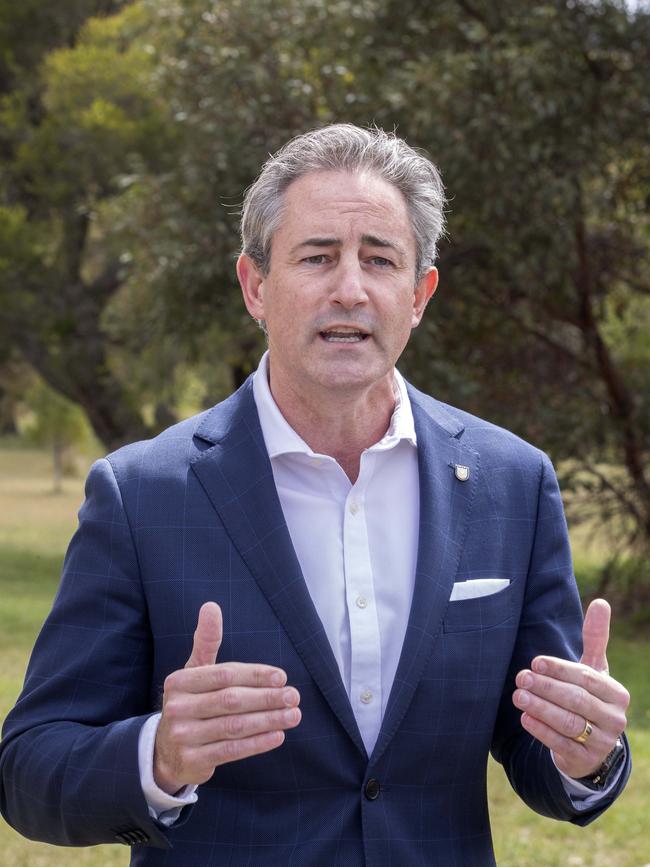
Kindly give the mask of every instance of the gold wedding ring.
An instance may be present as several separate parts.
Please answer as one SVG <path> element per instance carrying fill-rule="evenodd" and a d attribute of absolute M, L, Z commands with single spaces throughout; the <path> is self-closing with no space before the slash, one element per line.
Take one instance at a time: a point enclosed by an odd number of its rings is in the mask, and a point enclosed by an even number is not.
<path fill-rule="evenodd" d="M 588 739 L 592 733 L 593 727 L 589 720 L 585 719 L 585 724 L 584 729 L 580 735 L 574 737 L 573 739 L 577 742 L 582 744 L 586 743 Z"/>

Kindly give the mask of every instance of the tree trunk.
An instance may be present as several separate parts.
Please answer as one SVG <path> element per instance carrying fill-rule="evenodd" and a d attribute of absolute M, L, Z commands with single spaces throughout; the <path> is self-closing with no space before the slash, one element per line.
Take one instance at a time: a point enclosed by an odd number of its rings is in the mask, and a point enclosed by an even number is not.
<path fill-rule="evenodd" d="M 645 452 L 641 426 L 638 422 L 636 401 L 619 370 L 606 342 L 602 336 L 594 310 L 593 285 L 593 276 L 591 272 L 585 224 L 583 218 L 577 218 L 575 228 L 575 237 L 578 267 L 574 280 L 578 291 L 578 321 L 587 349 L 591 352 L 599 375 L 605 391 L 608 408 L 618 434 L 622 462 L 627 472 L 630 486 L 639 504 L 639 515 L 631 515 L 637 524 L 637 535 L 644 538 L 638 540 L 646 551 L 650 548 L 650 488 L 645 461 Z"/>

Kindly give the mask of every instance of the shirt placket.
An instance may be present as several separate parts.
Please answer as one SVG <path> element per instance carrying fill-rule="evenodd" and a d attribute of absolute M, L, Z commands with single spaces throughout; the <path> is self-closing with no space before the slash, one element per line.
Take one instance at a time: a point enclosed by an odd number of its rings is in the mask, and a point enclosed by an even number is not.
<path fill-rule="evenodd" d="M 367 486 L 374 470 L 375 456 L 366 452 L 362 456 L 359 477 L 347 496 L 345 503 L 343 530 L 346 601 L 350 628 L 351 653 L 350 672 L 350 699 L 364 743 L 370 755 L 381 724 L 382 695 L 381 690 L 381 645 L 368 538 L 365 502 Z"/>

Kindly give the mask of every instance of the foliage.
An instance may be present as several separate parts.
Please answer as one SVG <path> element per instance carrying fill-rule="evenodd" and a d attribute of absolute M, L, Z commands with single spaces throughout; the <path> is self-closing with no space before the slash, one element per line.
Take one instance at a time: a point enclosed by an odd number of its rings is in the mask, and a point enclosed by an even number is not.
<path fill-rule="evenodd" d="M 166 26 L 157 31 L 155 80 L 170 107 L 183 146 L 173 171 L 150 179 L 129 228 L 145 253 L 139 260 L 163 306 L 162 327 L 183 335 L 197 354 L 206 349 L 200 337 L 214 320 L 233 337 L 244 370 L 251 366 L 261 343 L 242 315 L 231 264 L 238 247 L 236 212 L 242 193 L 268 154 L 294 133 L 330 120 L 374 121 L 433 153 L 444 169 L 450 194 L 450 239 L 441 256 L 442 290 L 404 360 L 416 383 L 536 441 L 563 464 L 577 518 L 590 518 L 595 509 L 616 523 L 622 548 L 632 543 L 643 549 L 650 538 L 648 355 L 642 325 L 650 315 L 648 247 L 650 190 L 647 75 L 650 70 L 650 14 L 629 14 L 616 2 L 450 2 L 278 3 L 269 17 L 264 3 L 183 1 L 154 4 Z M 145 218 L 153 201 L 155 225 Z"/>
<path fill-rule="evenodd" d="M 565 485 L 573 491 L 574 516 L 589 519 L 596 512 L 616 525 L 620 550 L 632 544 L 645 554 L 650 540 L 650 480 L 647 472 L 650 431 L 647 348 L 639 332 L 650 314 L 650 270 L 648 263 L 650 181 L 648 127 L 650 104 L 646 83 L 650 65 L 650 14 L 629 15 L 619 3 L 554 2 L 529 4 L 448 3 L 422 13 L 419 4 L 395 6 L 383 23 L 383 49 L 395 74 L 391 79 L 392 106 L 378 115 L 380 122 L 396 122 L 409 140 L 425 145 L 441 160 L 450 192 L 450 243 L 442 253 L 442 295 L 414 343 L 408 362 L 416 380 L 427 387 L 434 380 L 449 388 L 450 399 L 523 434 L 563 461 Z M 399 30 L 399 14 L 419 26 Z"/>
<path fill-rule="evenodd" d="M 81 408 L 50 388 L 39 378 L 35 378 L 24 396 L 25 413 L 20 426 L 20 431 L 28 441 L 37 445 L 50 447 L 53 459 L 54 492 L 60 493 L 63 475 L 72 473 L 76 470 L 73 454 L 73 448 L 81 446 L 88 447 L 92 441 L 92 434 L 86 417 Z"/>
<path fill-rule="evenodd" d="M 75 45 L 35 53 L 35 66 L 14 77 L 13 85 L 0 100 L 0 166 L 6 189 L 0 204 L 0 272 L 3 300 L 0 316 L 0 338 L 29 362 L 54 389 L 83 406 L 99 436 L 108 444 L 119 442 L 125 435 L 142 436 L 146 430 L 137 405 L 137 396 L 114 375 L 112 356 L 119 346 L 103 328 L 102 318 L 109 302 L 124 282 L 125 266 L 111 237 L 97 229 L 97 212 L 102 203 L 124 193 L 123 175 L 146 164 L 150 167 L 164 163 L 166 138 L 158 104 L 146 87 L 145 72 L 151 60 L 137 38 L 143 26 L 141 10 L 134 6 L 112 19 L 93 19 L 77 33 L 82 16 L 121 4 L 86 3 L 62 10 L 69 29 L 62 28 Z"/>
<path fill-rule="evenodd" d="M 621 550 L 633 544 L 643 554 L 650 538 L 648 349 L 645 334 L 650 317 L 649 234 L 650 13 L 641 8 L 632 13 L 618 0 L 539 0 L 533 3 L 445 0 L 424 4 L 410 0 L 280 0 L 271 7 L 262 0 L 138 0 L 111 18 L 90 19 L 70 46 L 46 53 L 28 88 L 14 87 L 2 104 L 8 158 L 3 169 L 10 190 L 0 212 L 8 243 L 0 246 L 0 276 L 10 284 L 9 334 L 20 334 L 20 349 L 55 387 L 85 406 L 96 431 L 108 443 L 146 432 L 143 405 L 150 425 L 161 424 L 179 402 L 184 376 L 211 378 L 202 399 L 214 399 L 253 368 L 262 339 L 243 311 L 234 276 L 240 198 L 266 156 L 293 134 L 336 119 L 395 128 L 409 141 L 428 150 L 443 168 L 449 193 L 449 240 L 441 249 L 441 290 L 403 360 L 404 370 L 423 388 L 514 430 L 544 448 L 560 463 L 576 517 L 614 522 Z"/>

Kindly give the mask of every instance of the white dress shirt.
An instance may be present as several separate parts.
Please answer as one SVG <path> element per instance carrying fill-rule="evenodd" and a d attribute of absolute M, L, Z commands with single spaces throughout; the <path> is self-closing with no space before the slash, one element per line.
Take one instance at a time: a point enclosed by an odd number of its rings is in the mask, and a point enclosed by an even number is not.
<path fill-rule="evenodd" d="M 383 438 L 361 454 L 359 475 L 354 485 L 333 457 L 315 453 L 286 422 L 272 397 L 268 381 L 268 352 L 262 359 L 253 384 L 254 396 L 281 506 L 307 587 L 334 653 L 368 756 L 376 742 L 399 660 L 408 621 L 414 586 L 418 541 L 419 513 L 419 482 L 416 441 L 413 418 L 405 384 L 399 373 L 395 373 L 395 407 L 389 427 Z"/>
<path fill-rule="evenodd" d="M 418 545 L 419 509 L 419 481 L 416 436 L 411 408 L 403 377 L 395 370 L 394 383 L 395 407 L 388 430 L 380 441 L 361 453 L 359 477 L 353 484 L 333 457 L 315 453 L 288 424 L 274 400 L 269 387 L 267 351 L 254 375 L 253 393 L 279 499 L 304 579 L 333 651 L 368 755 L 376 742 L 401 653 L 413 595 Z M 153 749 L 159 714 L 149 719 L 141 732 L 139 758 L 143 790 L 153 816 L 170 825 L 177 817 L 181 807 L 196 800 L 195 787 L 188 787 L 176 796 L 167 795 L 156 786 L 152 774 Z M 565 788 L 578 807 L 587 809 L 601 797 L 563 774 Z"/>

